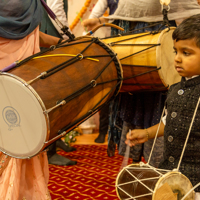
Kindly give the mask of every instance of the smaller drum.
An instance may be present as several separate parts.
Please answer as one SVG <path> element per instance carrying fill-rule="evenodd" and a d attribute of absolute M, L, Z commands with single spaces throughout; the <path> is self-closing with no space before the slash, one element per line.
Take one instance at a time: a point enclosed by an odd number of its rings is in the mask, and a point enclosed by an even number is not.
<path fill-rule="evenodd" d="M 104 42 L 110 45 L 114 52 L 116 52 L 119 58 L 122 65 L 123 71 L 123 76 L 124 80 L 120 92 L 148 91 L 160 91 L 165 90 L 171 85 L 181 80 L 180 76 L 175 69 L 174 64 L 174 59 L 175 55 L 173 52 L 173 45 L 172 34 L 175 28 L 176 27 L 170 27 L 170 30 L 166 29 L 161 32 L 156 33 L 152 33 L 148 32 L 136 34 L 127 35 L 103 39 Z"/>
<path fill-rule="evenodd" d="M 121 170 L 117 177 L 116 182 L 116 191 L 118 196 L 120 200 L 127 200 L 131 199 L 138 200 L 160 200 L 158 196 L 161 188 L 164 184 L 168 184 L 170 188 L 172 194 L 176 195 L 177 200 L 181 200 L 193 187 L 191 183 L 188 178 L 179 172 L 174 172 L 166 170 L 161 169 L 157 169 L 150 166 L 142 162 L 138 164 L 133 164 L 129 165 Z M 195 195 L 193 190 L 186 198 L 188 200 L 194 200 Z M 163 194 L 163 190 L 162 193 L 165 197 L 169 194 Z"/>

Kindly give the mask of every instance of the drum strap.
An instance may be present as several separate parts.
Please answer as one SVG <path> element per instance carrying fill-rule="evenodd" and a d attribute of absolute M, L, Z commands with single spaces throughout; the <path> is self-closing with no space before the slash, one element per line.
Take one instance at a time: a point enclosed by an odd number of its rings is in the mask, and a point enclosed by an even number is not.
<path fill-rule="evenodd" d="M 55 14 L 48 6 L 44 0 L 41 0 L 41 4 L 42 4 L 46 11 L 52 19 L 53 19 L 63 32 L 65 34 L 69 37 L 70 41 L 74 40 L 75 38 L 75 37 L 71 32 L 70 34 L 69 27 L 66 26 L 62 24 L 60 20 L 59 20 Z"/>

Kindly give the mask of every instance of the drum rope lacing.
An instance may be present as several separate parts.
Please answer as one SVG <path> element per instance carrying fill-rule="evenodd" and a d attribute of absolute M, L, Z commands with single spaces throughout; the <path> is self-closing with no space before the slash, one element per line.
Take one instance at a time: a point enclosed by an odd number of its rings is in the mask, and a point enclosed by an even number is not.
<path fill-rule="evenodd" d="M 160 45 L 161 44 L 152 44 L 151 47 L 146 48 L 136 53 L 132 54 L 130 54 L 130 55 L 120 59 L 121 60 L 122 60 L 135 55 L 142 52 L 152 48 Z M 137 45 L 137 44 L 134 46 L 140 46 L 142 45 Z"/>
<path fill-rule="evenodd" d="M 121 60 L 125 59 L 132 56 L 136 55 L 150 49 L 161 45 L 162 44 L 116 44 L 123 41 L 126 41 L 134 39 L 148 35 L 152 34 L 156 34 L 159 32 L 151 33 L 153 32 L 146 34 L 140 36 L 128 38 L 123 40 L 121 40 L 114 42 L 108 44 L 111 46 L 151 46 L 149 47 L 148 47 L 142 50 L 135 53 L 129 55 L 120 59 Z M 142 73 L 132 76 L 124 78 L 122 79 L 125 80 L 126 80 L 134 78 L 138 76 L 141 76 L 146 74 L 149 73 L 160 70 L 161 68 L 162 67 L 157 68 L 157 66 L 149 66 L 131 65 L 133 68 L 134 66 L 138 67 L 155 68 L 155 70 L 150 70 L 144 73 Z M 170 86 L 165 86 L 167 87 L 162 87 L 155 89 L 158 90 L 165 90 Z M 151 84 L 140 84 L 140 86 L 145 85 L 146 85 L 150 86 Z M 130 84 L 130 83 L 127 85 L 138 85 L 136 84 Z M 164 86 L 160 84 L 159 84 L 156 86 Z M 155 86 L 155 84 L 152 84 L 153 85 Z M 125 83 L 124 85 L 126 85 Z M 154 89 L 153 90 L 154 92 Z"/>
<path fill-rule="evenodd" d="M 34 59 L 47 52 L 55 49 L 61 47 L 66 47 L 72 45 L 83 43 L 87 43 L 90 42 L 81 52 L 74 57 L 50 69 L 45 72 L 42 72 L 41 75 L 38 76 L 38 78 L 43 79 L 44 79 L 67 67 L 70 65 L 74 64 L 74 63 L 83 59 L 86 59 L 96 57 L 94 58 L 101 57 L 112 57 L 112 58 L 107 65 L 105 65 L 101 72 L 93 79 L 95 80 L 99 77 L 112 61 L 114 61 L 116 65 L 118 63 L 113 60 L 115 60 L 117 55 L 112 52 L 108 52 L 111 54 L 109 55 L 99 55 L 87 56 L 83 56 L 83 53 L 94 43 L 96 43 L 100 45 L 105 49 L 108 51 L 110 50 L 105 46 L 107 45 L 102 45 L 99 40 L 98 38 L 92 38 L 91 40 L 83 41 L 70 44 L 71 43 L 65 44 L 70 40 L 67 40 L 63 42 L 58 45 L 54 46 L 52 46 L 48 49 L 46 49 L 43 51 L 33 55 L 25 59 L 20 62 L 16 63 L 16 66 L 14 67 L 18 67 L 32 59 Z M 64 98 L 63 100 L 70 99 L 71 100 L 82 93 L 91 88 L 95 86 L 93 85 L 94 81 L 92 79 L 91 82 L 83 88 L 78 91 L 77 90 L 77 94 L 73 94 L 69 97 Z M 99 83 L 94 84 L 97 85 L 98 85 L 114 81 L 122 81 L 122 77 L 118 77 L 117 79 L 113 79 L 105 82 Z M 33 81 L 28 81 L 30 82 L 28 83 L 32 83 Z M 118 72 L 119 70 L 119 65 L 118 67 Z M 36 80 L 38 79 L 36 78 L 34 81 Z"/>
<path fill-rule="evenodd" d="M 131 54 L 128 56 L 122 58 L 119 60 L 122 60 L 135 55 L 142 52 L 157 46 L 159 46 L 162 44 L 119 44 L 117 43 L 126 41 L 131 40 L 142 37 L 153 34 L 151 31 L 150 33 L 145 34 L 138 36 L 125 39 L 110 43 L 108 44 L 111 46 L 151 46 L 140 51 L 133 54 Z M 155 33 L 154 34 L 155 34 L 159 33 L 157 32 Z"/>
<path fill-rule="evenodd" d="M 98 38 L 95 38 L 86 42 L 91 42 L 85 49 L 81 51 L 82 52 L 77 55 L 81 54 L 94 43 L 98 44 L 104 48 L 109 54 L 110 55 L 105 55 L 83 56 L 83 58 L 91 57 L 89 58 L 96 57 L 111 57 L 111 59 L 93 79 L 86 85 L 77 91 L 57 102 L 58 103 L 62 102 L 64 100 L 66 103 L 72 100 L 78 96 L 82 94 L 86 91 L 92 88 L 102 84 L 111 82 L 116 81 L 118 82 L 112 87 L 108 93 L 104 95 L 100 101 L 96 103 L 96 105 L 84 115 L 80 118 L 75 121 L 71 124 L 59 130 L 58 134 L 62 133 L 64 131 L 68 130 L 75 125 L 86 118 L 90 117 L 95 112 L 96 112 L 100 109 L 102 105 L 100 105 L 106 98 L 108 96 L 115 90 L 114 94 L 112 98 L 114 98 L 118 92 L 121 83 L 123 79 L 122 79 L 120 71 L 120 67 L 118 61 L 116 57 L 117 55 L 110 50 L 106 45 L 100 42 Z M 98 84 L 97 80 L 109 65 L 112 62 L 114 62 L 116 66 L 117 70 L 118 78 L 109 80 L 110 81 L 99 82 Z M 78 41 L 77 43 L 72 43 L 74 44 L 78 44 L 80 43 Z M 71 44 L 66 44 L 66 46 L 69 46 Z M 88 117 L 88 113 L 90 113 L 90 114 Z M 80 42 L 81 43 L 85 43 L 84 42 Z M 71 59 L 72 61 L 73 63 L 73 59 Z"/>
<path fill-rule="evenodd" d="M 133 37 L 121 40 L 114 42 L 108 44 L 111 46 L 151 46 L 149 47 L 148 47 L 142 50 L 135 53 L 129 55 L 120 59 L 121 60 L 125 59 L 132 56 L 136 55 L 150 49 L 161 45 L 162 44 L 118 44 L 118 43 L 126 41 L 131 40 L 142 37 L 153 34 L 156 34 L 160 32 L 158 31 L 154 32 L 152 32 L 138 36 Z M 122 79 L 125 80 L 126 80 L 134 78 L 138 76 L 141 76 L 152 72 L 157 71 L 161 69 L 161 67 L 157 68 L 157 66 L 143 66 L 148 68 L 152 67 L 156 69 L 152 70 L 150 70 L 143 73 L 142 73 L 132 76 L 124 78 Z M 157 90 L 161 90 L 161 89 L 163 90 L 168 88 L 168 86 L 165 87 L 157 88 Z M 138 85 L 136 84 L 130 84 L 133 85 Z M 148 85 L 152 85 L 150 84 L 145 84 Z M 143 67 L 142 64 L 141 67 Z M 132 66 L 134 66 L 133 64 Z"/>
<path fill-rule="evenodd" d="M 120 82 L 119 82 L 113 87 L 112 87 L 110 91 L 103 97 L 102 98 L 92 109 L 88 111 L 88 113 L 87 113 L 78 119 L 74 121 L 74 122 L 58 131 L 58 134 L 61 134 L 63 131 L 70 130 L 71 127 L 75 127 L 74 126 L 79 124 L 81 122 L 79 121 L 85 120 L 87 119 L 100 110 L 103 105 L 100 105 L 101 102 L 110 94 L 114 91 L 114 89 L 120 85 Z M 104 105 L 106 103 L 105 101 Z M 89 115 L 87 114 L 89 113 Z"/>
<path fill-rule="evenodd" d="M 130 38 L 120 40 L 115 42 L 109 43 L 110 46 L 113 46 L 120 42 L 122 42 L 135 39 L 140 38 L 144 36 L 147 36 L 153 34 L 151 33 L 147 33 L 139 36 L 135 36 Z M 129 45 L 129 44 L 125 44 L 128 45 Z M 148 45 L 149 45 L 149 44 L 145 44 Z M 119 43 L 118 45 L 120 45 Z M 135 45 L 137 45 L 136 43 Z M 107 38 L 106 37 L 106 39 L 107 39 Z M 131 45 L 132 44 L 130 44 L 130 45 Z M 150 44 L 150 45 L 151 45 L 152 44 Z"/>
<path fill-rule="evenodd" d="M 78 61 L 82 60 L 83 57 L 81 56 L 80 58 L 80 55 L 84 55 L 83 54 L 95 41 L 96 40 L 92 40 L 90 44 L 85 47 L 85 49 L 84 49 L 78 54 L 73 58 L 70 59 L 50 69 L 46 71 L 48 73 L 44 76 L 40 78 L 43 79 L 44 79 L 50 76 L 63 69 L 72 64 L 73 64 Z"/>

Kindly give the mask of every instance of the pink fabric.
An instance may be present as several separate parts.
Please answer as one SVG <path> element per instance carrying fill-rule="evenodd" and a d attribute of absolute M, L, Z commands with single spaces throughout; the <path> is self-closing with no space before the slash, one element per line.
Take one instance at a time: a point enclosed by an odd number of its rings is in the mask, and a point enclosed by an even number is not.
<path fill-rule="evenodd" d="M 29 200 L 47 200 L 51 199 L 48 189 L 49 172 L 47 155 L 45 151 L 36 156 L 30 159 L 19 159 L 10 157 L 0 152 L 0 200 L 20 200 L 24 199 Z M 0 69 L 1 69 L 11 64 L 17 60 L 22 60 L 27 57 L 40 51 L 39 46 L 39 28 L 36 28 L 31 34 L 24 38 L 20 40 L 13 40 L 5 39 L 0 37 Z"/>
<path fill-rule="evenodd" d="M 0 37 L 0 69 L 1 69 L 8 66 L 9 65 L 18 60 L 22 60 L 31 55 L 36 53 L 40 51 L 39 44 L 39 27 L 26 37 L 20 40 L 13 40 Z"/>

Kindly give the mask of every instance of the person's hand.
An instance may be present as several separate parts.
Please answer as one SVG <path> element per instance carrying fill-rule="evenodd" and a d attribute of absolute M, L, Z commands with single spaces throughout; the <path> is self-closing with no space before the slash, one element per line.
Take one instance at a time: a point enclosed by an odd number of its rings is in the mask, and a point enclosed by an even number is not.
<path fill-rule="evenodd" d="M 86 28 L 87 32 L 93 30 L 96 26 L 100 25 L 100 23 L 99 18 L 94 18 L 90 19 L 86 19 L 82 21 L 84 22 L 81 23 L 85 30 Z"/>
<path fill-rule="evenodd" d="M 131 135 L 130 133 L 127 133 L 126 138 L 128 139 L 124 142 L 127 144 L 132 147 L 133 146 L 137 145 L 135 144 L 140 144 L 145 142 L 148 141 L 148 137 L 147 132 L 145 129 L 135 129 L 131 131 Z"/>

